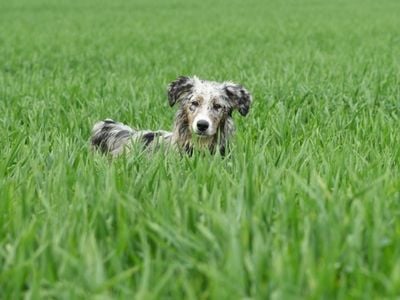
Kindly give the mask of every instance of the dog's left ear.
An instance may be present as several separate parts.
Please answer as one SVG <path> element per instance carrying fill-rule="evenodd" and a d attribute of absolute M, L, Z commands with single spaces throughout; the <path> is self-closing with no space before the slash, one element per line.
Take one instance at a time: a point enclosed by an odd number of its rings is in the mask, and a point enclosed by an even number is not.
<path fill-rule="evenodd" d="M 234 108 L 238 109 L 239 113 L 243 116 L 245 116 L 248 114 L 252 100 L 252 97 L 250 93 L 242 86 L 238 84 L 231 83 L 227 82 L 229 83 L 224 83 L 224 90 L 228 98 L 232 103 Z"/>
<path fill-rule="evenodd" d="M 181 101 L 186 95 L 190 93 L 194 85 L 194 80 L 190 77 L 184 76 L 180 76 L 175 80 L 168 85 L 168 98 L 170 106 L 172 106 L 177 102 Z"/>

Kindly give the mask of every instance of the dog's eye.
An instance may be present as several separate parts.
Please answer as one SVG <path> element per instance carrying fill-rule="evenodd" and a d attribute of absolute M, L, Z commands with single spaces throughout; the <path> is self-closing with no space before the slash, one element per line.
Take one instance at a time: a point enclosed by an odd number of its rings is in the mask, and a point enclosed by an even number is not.
<path fill-rule="evenodd" d="M 218 104 L 214 104 L 213 107 L 214 110 L 219 110 L 223 107 L 222 106 Z"/>
<path fill-rule="evenodd" d="M 199 102 L 198 101 L 194 101 L 190 103 L 189 110 L 193 112 L 194 112 L 199 105 Z"/>

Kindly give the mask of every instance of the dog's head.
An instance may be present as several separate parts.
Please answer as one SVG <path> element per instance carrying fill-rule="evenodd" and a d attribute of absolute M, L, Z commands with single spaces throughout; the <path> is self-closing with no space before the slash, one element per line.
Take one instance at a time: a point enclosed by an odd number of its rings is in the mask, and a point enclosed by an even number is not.
<path fill-rule="evenodd" d="M 220 83 L 211 81 L 201 80 L 196 77 L 187 77 L 181 76 L 168 85 L 168 98 L 171 106 L 178 102 L 181 106 L 181 110 L 186 116 L 188 125 L 192 133 L 202 137 L 211 137 L 217 134 L 221 126 L 231 115 L 234 110 L 238 110 L 243 117 L 248 114 L 252 98 L 250 93 L 241 85 L 230 82 L 224 82 Z"/>

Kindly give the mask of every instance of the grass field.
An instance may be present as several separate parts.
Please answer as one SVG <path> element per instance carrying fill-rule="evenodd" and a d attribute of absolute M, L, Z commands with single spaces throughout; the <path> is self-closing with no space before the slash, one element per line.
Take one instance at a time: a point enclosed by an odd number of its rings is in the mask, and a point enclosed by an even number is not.
<path fill-rule="evenodd" d="M 3 0 L 0 8 L 0 299 L 383 299 L 392 299 L 400 296 L 400 1 L 330 1 L 314 0 L 292 1 L 180 1 L 99 1 Z M 230 159 L 208 156 L 181 157 L 160 153 L 150 156 L 138 153 L 113 161 L 89 151 L 88 142 L 91 127 L 96 120 L 111 117 L 139 128 L 170 129 L 175 111 L 167 106 L 166 85 L 178 76 L 193 74 L 212 80 L 232 80 L 243 84 L 254 95 L 254 104 L 247 118 L 235 115 L 237 130 Z"/>

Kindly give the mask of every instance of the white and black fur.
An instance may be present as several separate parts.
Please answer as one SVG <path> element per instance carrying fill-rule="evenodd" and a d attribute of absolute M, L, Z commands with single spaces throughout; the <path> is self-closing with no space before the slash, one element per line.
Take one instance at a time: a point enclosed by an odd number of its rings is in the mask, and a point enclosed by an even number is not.
<path fill-rule="evenodd" d="M 223 156 L 228 146 L 228 141 L 234 130 L 232 112 L 237 109 L 243 117 L 248 114 L 252 99 L 250 93 L 241 85 L 230 82 L 218 82 L 203 80 L 196 77 L 181 76 L 168 85 L 168 98 L 170 106 L 179 104 L 179 108 L 176 114 L 174 125 L 172 132 L 162 131 L 135 130 L 128 126 L 109 119 L 96 123 L 92 129 L 91 142 L 92 147 L 106 153 L 116 156 L 130 150 L 132 143 L 141 143 L 147 148 L 154 148 L 158 145 L 164 144 L 191 154 L 196 149 L 207 149 L 213 153 L 219 151 Z"/>

